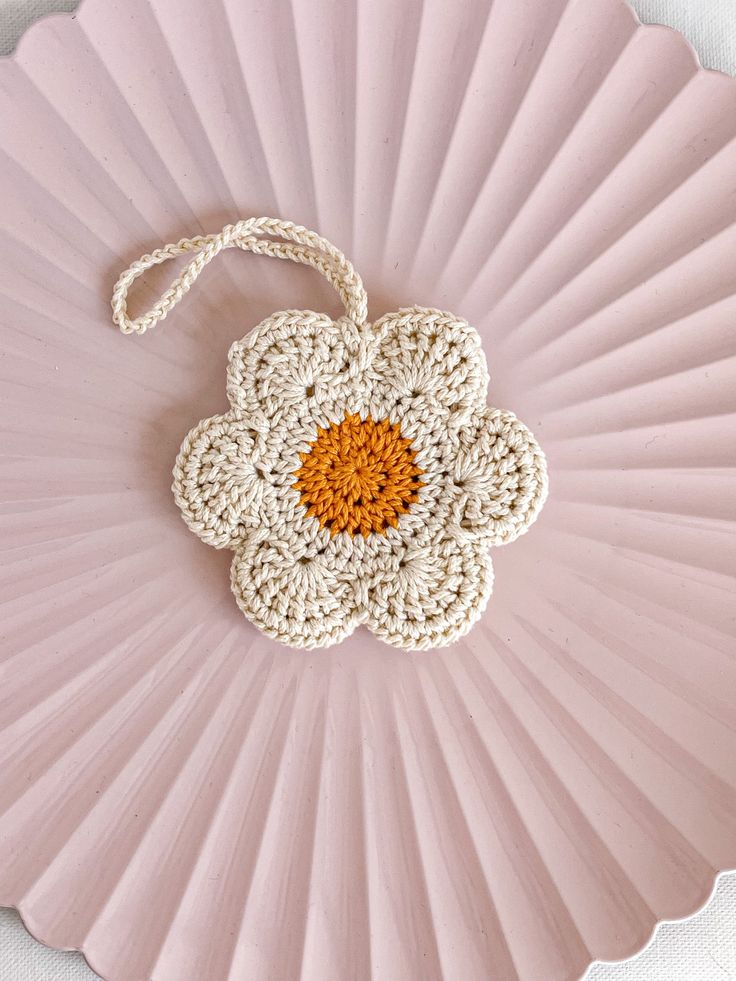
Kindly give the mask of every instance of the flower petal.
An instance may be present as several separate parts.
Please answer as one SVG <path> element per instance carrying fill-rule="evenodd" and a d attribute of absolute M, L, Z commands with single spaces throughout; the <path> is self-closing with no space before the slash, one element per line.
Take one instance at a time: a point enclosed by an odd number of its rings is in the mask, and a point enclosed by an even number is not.
<path fill-rule="evenodd" d="M 417 412 L 431 414 L 455 426 L 461 425 L 478 405 L 485 403 L 488 380 L 486 360 L 477 331 L 465 321 L 451 314 L 431 309 L 413 307 L 384 316 L 374 326 L 378 341 L 371 368 L 371 387 L 369 409 L 375 419 L 387 416 L 396 406 L 413 407 Z"/>
<path fill-rule="evenodd" d="M 353 577 L 345 571 L 350 561 L 344 550 L 349 543 L 342 540 L 348 536 L 331 539 L 329 533 L 319 531 L 316 521 L 309 535 L 277 537 L 272 530 L 262 529 L 248 537 L 236 550 L 231 569 L 231 587 L 239 606 L 246 617 L 268 636 L 282 643 L 298 648 L 324 647 L 340 642 L 352 633 L 358 621 Z"/>
<path fill-rule="evenodd" d="M 365 580 L 360 584 L 361 606 L 366 612 L 366 624 L 378 638 L 392 645 L 411 650 L 423 650 L 449 645 L 467 633 L 480 617 L 491 594 L 493 579 L 492 565 L 486 542 L 462 542 L 450 537 L 441 537 L 422 546 L 409 545 L 400 550 L 389 545 L 381 549 L 377 542 L 369 562 L 365 562 Z"/>
<path fill-rule="evenodd" d="M 217 548 L 232 547 L 244 534 L 247 527 L 257 525 L 262 511 L 267 510 L 268 497 L 273 490 L 264 478 L 263 470 L 259 466 L 258 443 L 261 437 L 243 421 L 226 414 L 204 420 L 191 430 L 183 442 L 174 467 L 172 488 L 175 499 L 189 528 L 205 542 Z"/>
<path fill-rule="evenodd" d="M 493 545 L 506 544 L 525 532 L 536 518 L 547 496 L 548 483 L 545 457 L 531 432 L 510 412 L 486 407 L 460 435 L 459 447 L 453 461 L 448 462 L 448 493 L 451 499 L 448 525 L 459 533 L 464 532 L 474 537 L 480 535 Z"/>
<path fill-rule="evenodd" d="M 345 318 L 336 322 L 326 315 L 305 311 L 287 311 L 276 314 L 264 321 L 230 349 L 227 382 L 228 397 L 234 409 L 254 419 L 261 418 L 270 423 L 280 420 L 285 413 L 319 407 L 329 415 L 331 406 L 345 401 L 344 391 L 349 379 L 351 364 L 359 346 L 357 327 Z"/>

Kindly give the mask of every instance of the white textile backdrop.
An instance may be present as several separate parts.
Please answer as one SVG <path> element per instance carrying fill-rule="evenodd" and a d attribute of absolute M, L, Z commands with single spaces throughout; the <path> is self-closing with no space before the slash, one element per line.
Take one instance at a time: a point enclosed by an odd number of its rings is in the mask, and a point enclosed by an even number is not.
<path fill-rule="evenodd" d="M 736 872 L 722 877 L 713 898 L 704 911 L 689 921 L 661 926 L 650 946 L 639 956 L 617 964 L 595 964 L 586 975 L 585 981 L 736 981 Z M 630 0 L 643 21 L 669 24 L 682 32 L 697 50 L 704 65 L 736 75 L 736 0 Z M 87 966 L 79 954 L 48 950 L 27 935 L 15 911 L 0 908 L 0 981 L 96 981 L 97 977 Z M 78 0 L 0 0 L 0 55 L 11 53 L 22 33 L 34 20 L 53 11 L 73 11 Z"/>

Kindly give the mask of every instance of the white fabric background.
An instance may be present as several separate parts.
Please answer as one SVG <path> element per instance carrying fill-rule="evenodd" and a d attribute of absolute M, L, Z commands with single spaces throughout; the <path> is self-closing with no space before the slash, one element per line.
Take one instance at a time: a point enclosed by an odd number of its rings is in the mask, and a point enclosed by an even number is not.
<path fill-rule="evenodd" d="M 650 946 L 639 956 L 620 964 L 593 964 L 584 981 L 736 981 L 736 872 L 722 877 L 712 900 L 702 913 L 688 921 L 660 926 Z M 704 65 L 736 75 L 736 0 L 630 0 L 643 21 L 665 23 L 679 29 L 696 48 Z M 86 965 L 79 954 L 49 950 L 36 942 L 26 933 L 16 912 L 0 908 L 0 981 L 94 981 L 98 978 Z M 52 11 L 73 11 L 78 0 L 0 0 L 0 55 L 11 53 L 24 30 L 37 18 Z"/>

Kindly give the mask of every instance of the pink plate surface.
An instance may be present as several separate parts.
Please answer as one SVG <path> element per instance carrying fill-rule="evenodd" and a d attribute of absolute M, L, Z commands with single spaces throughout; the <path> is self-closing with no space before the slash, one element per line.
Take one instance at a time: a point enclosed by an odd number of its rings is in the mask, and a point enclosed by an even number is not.
<path fill-rule="evenodd" d="M 620 958 L 642 946 L 658 919 L 690 913 L 708 896 L 716 869 L 736 865 L 736 663 L 734 656 L 736 361 L 736 82 L 701 70 L 684 39 L 664 28 L 643 28 L 623 0 L 219 0 L 85 0 L 78 17 L 51 17 L 29 32 L 15 57 L 0 64 L 0 282 L 2 414 L 0 773 L 0 903 L 17 905 L 33 934 L 55 947 L 78 947 L 109 981 L 295 981 L 573 981 L 594 958 Z M 338 309 L 316 273 L 242 254 L 223 254 L 169 321 L 144 338 L 122 337 L 110 325 L 108 299 L 117 273 L 150 247 L 252 214 L 275 214 L 317 229 L 349 253 L 366 281 L 374 316 L 412 302 L 452 309 L 480 329 L 492 374 L 491 399 L 529 422 L 549 455 L 552 491 L 543 516 L 528 537 L 495 553 L 496 589 L 484 619 L 462 644 L 440 653 L 405 656 L 363 632 L 328 652 L 294 653 L 264 639 L 239 615 L 228 589 L 228 556 L 203 547 L 181 522 L 168 486 L 176 448 L 194 422 L 223 409 L 227 346 L 277 308 Z M 164 281 L 154 274 L 138 292 L 141 306 Z"/>

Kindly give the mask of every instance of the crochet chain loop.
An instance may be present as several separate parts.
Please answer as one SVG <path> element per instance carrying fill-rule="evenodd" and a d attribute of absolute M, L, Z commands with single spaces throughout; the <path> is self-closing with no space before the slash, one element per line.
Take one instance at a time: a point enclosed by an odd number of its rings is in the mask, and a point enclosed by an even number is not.
<path fill-rule="evenodd" d="M 234 224 L 225 226 L 219 233 L 185 239 L 158 249 L 134 262 L 118 279 L 112 295 L 113 320 L 123 333 L 143 334 L 166 316 L 190 289 L 206 265 L 214 259 L 222 249 L 237 247 L 249 252 L 276 257 L 312 266 L 325 276 L 341 298 L 348 317 L 359 327 L 367 320 L 367 296 L 361 279 L 346 256 L 330 242 L 312 231 L 290 222 L 268 217 L 242 219 Z M 134 319 L 128 316 L 127 299 L 129 288 L 135 280 L 153 266 L 187 253 L 195 253 L 194 257 L 149 311 Z"/>

